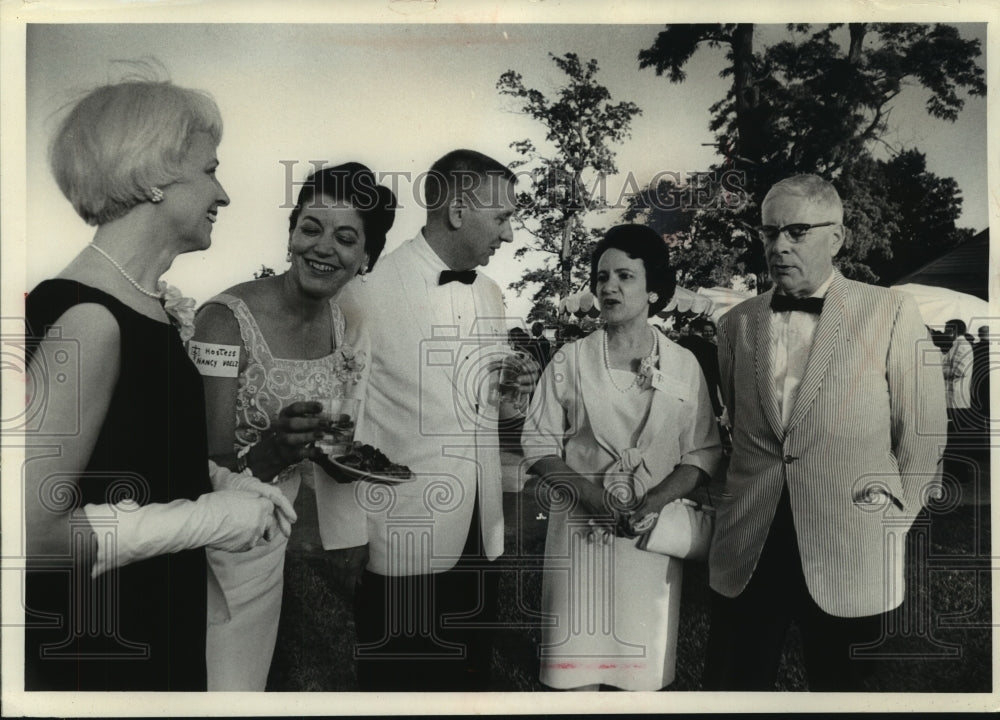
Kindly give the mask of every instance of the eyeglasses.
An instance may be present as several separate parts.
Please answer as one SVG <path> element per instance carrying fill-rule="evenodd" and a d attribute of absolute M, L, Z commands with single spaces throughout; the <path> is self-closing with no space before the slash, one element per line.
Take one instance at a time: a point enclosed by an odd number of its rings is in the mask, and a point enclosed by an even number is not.
<path fill-rule="evenodd" d="M 760 239 L 766 243 L 772 243 L 776 241 L 782 233 L 786 233 L 792 243 L 797 243 L 801 242 L 809 231 L 816 228 L 838 225 L 839 223 L 832 221 L 814 224 L 795 223 L 779 227 L 770 225 L 766 225 L 754 228 Z"/>

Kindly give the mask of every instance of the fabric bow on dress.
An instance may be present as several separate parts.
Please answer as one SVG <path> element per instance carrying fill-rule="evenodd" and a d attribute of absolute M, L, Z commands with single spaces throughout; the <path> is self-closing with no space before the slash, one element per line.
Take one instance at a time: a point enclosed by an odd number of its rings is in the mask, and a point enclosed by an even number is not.
<path fill-rule="evenodd" d="M 665 454 L 658 439 L 663 428 L 664 412 L 668 401 L 661 390 L 654 388 L 647 382 L 643 386 L 653 393 L 648 417 L 637 440 L 598 406 L 587 407 L 595 442 L 610 460 L 602 470 L 602 485 L 626 506 L 640 502 L 648 490 L 662 481 L 673 468 L 678 459 L 671 454 Z M 607 371 L 604 367 L 600 343 L 593 343 L 589 352 L 581 352 L 579 381 L 582 387 L 581 395 L 585 404 L 600 403 L 608 391 Z M 662 348 L 656 353 L 662 358 Z M 647 374 L 654 369 L 649 368 Z"/>
<path fill-rule="evenodd" d="M 615 462 L 605 471 L 603 479 L 603 486 L 621 505 L 623 509 L 628 508 L 639 502 L 653 483 L 650 470 L 645 461 L 641 450 L 637 447 L 630 447 L 622 451 Z"/>

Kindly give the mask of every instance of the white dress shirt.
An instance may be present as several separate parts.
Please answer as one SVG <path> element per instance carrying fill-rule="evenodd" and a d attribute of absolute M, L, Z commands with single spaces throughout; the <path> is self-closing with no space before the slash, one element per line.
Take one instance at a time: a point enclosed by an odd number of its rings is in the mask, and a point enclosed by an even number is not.
<path fill-rule="evenodd" d="M 410 575 L 444 571 L 453 566 L 464 545 L 474 502 L 478 496 L 482 532 L 488 558 L 497 557 L 503 550 L 503 522 L 494 366 L 508 352 L 502 295 L 496 283 L 480 272 L 471 285 L 455 281 L 439 286 L 439 274 L 447 268 L 421 233 L 381 259 L 363 284 L 353 280 L 338 299 L 349 319 L 366 323 L 371 340 L 371 369 L 363 414 L 355 438 L 381 449 L 392 461 L 409 466 L 416 478 L 410 483 L 356 489 L 362 516 L 367 515 L 367 529 L 361 529 L 353 544 L 370 543 L 370 569 L 384 575 Z M 356 528 L 341 512 L 341 520 Z"/>
<path fill-rule="evenodd" d="M 782 426 L 786 428 L 796 401 L 799 385 L 805 373 L 813 340 L 820 318 L 819 314 L 797 311 L 772 312 L 770 325 L 772 372 L 773 385 L 782 414 Z M 829 276 L 810 297 L 825 297 L 833 277 L 832 271 Z"/>

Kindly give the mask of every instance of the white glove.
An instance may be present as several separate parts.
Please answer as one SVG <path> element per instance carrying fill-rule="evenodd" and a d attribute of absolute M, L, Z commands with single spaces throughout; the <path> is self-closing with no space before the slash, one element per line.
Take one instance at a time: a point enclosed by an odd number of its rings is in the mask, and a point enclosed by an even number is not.
<path fill-rule="evenodd" d="M 292 524 L 297 521 L 297 516 L 290 501 L 276 485 L 264 483 L 252 475 L 248 467 L 237 474 L 209 459 L 208 464 L 211 483 L 214 490 L 243 490 L 257 495 L 271 501 L 275 507 L 275 519 L 281 531 L 286 537 L 290 536 Z"/>
<path fill-rule="evenodd" d="M 114 504 L 86 505 L 83 510 L 97 538 L 98 554 L 91 573 L 93 578 L 108 570 L 152 557 L 206 546 L 232 552 L 246 551 L 257 545 L 263 536 L 273 513 L 273 503 L 252 493 L 236 490 L 205 493 L 195 501 L 185 500 L 140 506 L 131 499 Z"/>

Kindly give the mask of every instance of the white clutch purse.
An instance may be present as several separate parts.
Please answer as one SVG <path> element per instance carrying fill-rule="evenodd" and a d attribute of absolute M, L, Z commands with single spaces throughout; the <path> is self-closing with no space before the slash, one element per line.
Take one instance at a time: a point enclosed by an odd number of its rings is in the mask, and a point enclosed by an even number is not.
<path fill-rule="evenodd" d="M 714 508 L 686 498 L 680 498 L 666 505 L 657 516 L 655 526 L 641 538 L 637 545 L 639 549 L 682 559 L 703 561 L 707 559 L 714 525 Z"/>

